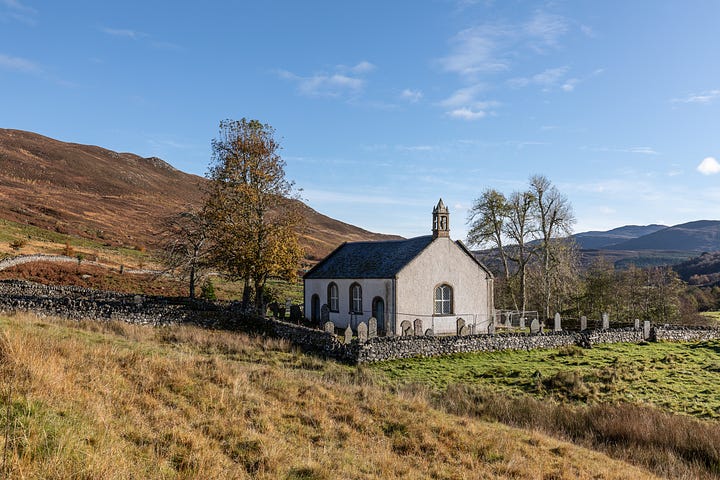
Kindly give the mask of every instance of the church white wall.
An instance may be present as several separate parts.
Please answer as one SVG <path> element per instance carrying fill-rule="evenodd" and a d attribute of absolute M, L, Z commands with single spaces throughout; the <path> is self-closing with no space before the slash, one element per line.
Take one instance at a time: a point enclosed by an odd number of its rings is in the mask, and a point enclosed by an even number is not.
<path fill-rule="evenodd" d="M 388 328 L 389 320 L 394 309 L 393 279 L 304 279 L 304 308 L 305 316 L 310 318 L 311 312 L 311 300 L 314 293 L 320 296 L 320 305 L 328 303 L 327 292 L 328 285 L 332 282 L 338 284 L 339 302 L 339 312 L 330 312 L 330 319 L 336 327 L 345 328 L 350 324 L 354 331 L 360 322 L 367 322 L 372 315 L 372 305 L 374 297 L 381 297 L 385 303 L 385 318 L 386 328 Z M 356 282 L 362 287 L 362 300 L 363 314 L 359 315 L 350 315 L 350 285 Z"/>
<path fill-rule="evenodd" d="M 397 274 L 397 315 L 394 330 L 396 334 L 402 334 L 400 324 L 404 319 L 413 322 L 417 317 L 423 321 L 423 331 L 431 327 L 436 334 L 455 333 L 457 318 L 462 317 L 468 325 L 475 324 L 477 333 L 487 333 L 493 310 L 492 297 L 492 280 L 486 271 L 481 267 L 465 252 L 449 238 L 440 237 L 435 240 L 417 257 Z M 434 295 L 435 287 L 444 283 L 449 284 L 453 289 L 453 314 L 448 316 L 434 316 Z"/>

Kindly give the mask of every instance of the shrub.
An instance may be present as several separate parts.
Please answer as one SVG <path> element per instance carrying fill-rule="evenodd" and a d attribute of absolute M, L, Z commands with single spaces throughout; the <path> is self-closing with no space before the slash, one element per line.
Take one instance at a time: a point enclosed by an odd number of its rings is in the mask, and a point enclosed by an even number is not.
<path fill-rule="evenodd" d="M 19 239 L 12 241 L 9 245 L 12 250 L 17 251 L 26 246 L 27 242 L 23 239 Z"/>

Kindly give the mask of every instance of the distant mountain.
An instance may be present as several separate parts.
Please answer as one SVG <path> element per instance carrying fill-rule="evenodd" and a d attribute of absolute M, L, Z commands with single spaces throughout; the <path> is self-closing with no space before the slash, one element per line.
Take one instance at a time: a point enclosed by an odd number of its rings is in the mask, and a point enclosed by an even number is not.
<path fill-rule="evenodd" d="M 37 226 L 46 229 L 100 240 L 109 244 L 133 246 L 153 246 L 162 220 L 172 214 L 201 203 L 201 186 L 207 179 L 177 170 L 159 158 L 144 158 L 131 153 L 118 153 L 100 147 L 63 142 L 33 133 L 19 130 L 0 129 L 0 218 Z M 301 241 L 310 259 L 320 259 L 344 241 L 375 240 L 401 237 L 377 234 L 333 219 L 319 213 L 303 204 L 301 208 L 307 226 L 301 234 Z"/>
<path fill-rule="evenodd" d="M 668 251 L 705 252 L 720 250 L 720 221 L 712 220 L 700 220 L 673 226 L 643 236 L 605 247 L 610 250 L 664 250 Z"/>
<path fill-rule="evenodd" d="M 664 225 L 653 224 L 645 226 L 628 225 L 605 231 L 591 231 L 574 234 L 573 238 L 581 249 L 601 249 L 633 239 L 637 238 L 668 228 Z"/>

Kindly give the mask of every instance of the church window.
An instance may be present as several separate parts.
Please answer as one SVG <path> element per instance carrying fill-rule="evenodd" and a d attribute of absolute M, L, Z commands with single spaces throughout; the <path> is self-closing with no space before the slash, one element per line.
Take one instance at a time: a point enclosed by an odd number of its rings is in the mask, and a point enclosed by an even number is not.
<path fill-rule="evenodd" d="M 336 283 L 332 282 L 328 285 L 327 302 L 330 311 L 337 312 L 339 311 L 339 303 L 338 288 Z"/>
<path fill-rule="evenodd" d="M 362 307 L 362 291 L 361 286 L 357 283 L 353 283 L 350 287 L 350 313 L 360 314 L 363 312 Z"/>
<path fill-rule="evenodd" d="M 438 315 L 448 315 L 453 313 L 453 292 L 451 286 L 444 284 L 435 288 L 434 307 L 434 313 Z"/>

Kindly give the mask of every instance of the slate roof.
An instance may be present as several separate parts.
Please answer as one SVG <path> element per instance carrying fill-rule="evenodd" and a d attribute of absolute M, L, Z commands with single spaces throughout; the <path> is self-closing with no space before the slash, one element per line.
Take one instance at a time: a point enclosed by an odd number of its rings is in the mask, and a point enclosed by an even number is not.
<path fill-rule="evenodd" d="M 433 241 L 432 235 L 402 240 L 344 243 L 304 275 L 304 279 L 309 279 L 392 278 Z"/>

